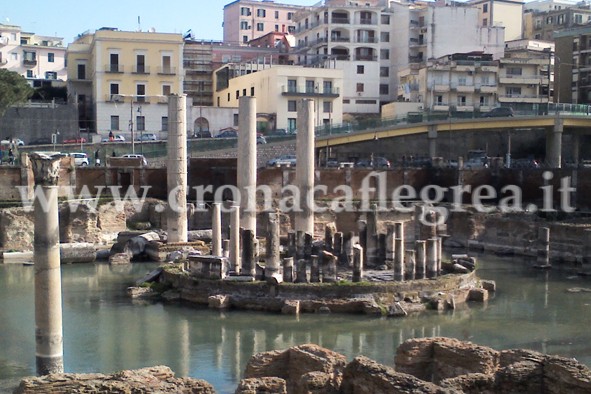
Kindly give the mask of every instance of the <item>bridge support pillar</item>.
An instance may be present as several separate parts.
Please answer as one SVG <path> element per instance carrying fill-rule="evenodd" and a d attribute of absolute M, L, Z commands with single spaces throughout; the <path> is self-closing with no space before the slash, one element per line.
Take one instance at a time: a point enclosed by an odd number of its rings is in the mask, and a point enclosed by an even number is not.
<path fill-rule="evenodd" d="M 428 135 L 429 152 L 429 156 L 432 158 L 437 156 L 437 140 L 438 132 L 435 126 L 429 126 Z"/>
<path fill-rule="evenodd" d="M 563 124 L 563 120 L 556 116 L 554 123 L 554 127 L 547 132 L 546 139 L 546 162 L 549 167 L 554 168 L 561 168 L 561 163 L 562 159 L 561 156 L 562 144 Z"/>

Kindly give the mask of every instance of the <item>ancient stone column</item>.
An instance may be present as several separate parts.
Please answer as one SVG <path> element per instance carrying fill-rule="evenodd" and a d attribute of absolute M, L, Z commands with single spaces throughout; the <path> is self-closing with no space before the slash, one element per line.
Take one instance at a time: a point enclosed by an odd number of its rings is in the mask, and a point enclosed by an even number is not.
<path fill-rule="evenodd" d="M 377 265 L 378 245 L 378 238 L 377 227 L 378 219 L 377 206 L 376 204 L 372 204 L 368 213 L 367 211 L 366 250 L 366 254 L 367 258 L 365 261 L 366 265 L 371 267 Z"/>
<path fill-rule="evenodd" d="M 256 274 L 257 255 L 255 241 L 255 235 L 253 231 L 248 229 L 242 229 L 242 254 L 240 274 L 243 275 L 249 275 L 255 278 Z"/>
<path fill-rule="evenodd" d="M 325 244 L 324 249 L 329 252 L 332 253 L 334 249 L 334 242 L 335 228 L 332 224 L 329 224 L 325 225 Z"/>
<path fill-rule="evenodd" d="M 283 262 L 283 281 L 288 283 L 292 283 L 294 280 L 294 258 L 292 257 L 288 257 L 283 259 L 282 264 Z"/>
<path fill-rule="evenodd" d="M 63 372 L 63 351 L 62 308 L 59 233 L 58 200 L 58 174 L 60 166 L 60 158 L 51 158 L 41 154 L 31 153 L 30 160 L 33 171 L 35 188 L 34 211 L 34 254 L 35 316 L 36 364 L 37 375 L 44 375 Z"/>
<path fill-rule="evenodd" d="M 310 261 L 311 260 L 313 244 L 313 234 L 311 233 L 304 233 L 304 240 L 303 257 L 306 261 Z"/>
<path fill-rule="evenodd" d="M 415 243 L 415 247 L 416 255 L 415 253 L 416 263 L 416 268 L 415 279 L 424 279 L 426 271 L 426 241 L 422 240 L 416 240 Z"/>
<path fill-rule="evenodd" d="M 280 265 L 280 230 L 279 215 L 276 213 L 268 213 L 268 224 L 266 242 L 266 257 L 265 276 L 268 277 L 279 273 Z"/>
<path fill-rule="evenodd" d="M 359 236 L 358 234 L 359 239 L 359 243 L 363 251 L 363 256 L 364 264 L 366 264 L 367 260 L 367 252 L 366 248 L 367 240 L 367 222 L 363 220 L 359 220 L 358 222 Z"/>
<path fill-rule="evenodd" d="M 296 283 L 307 283 L 308 281 L 307 266 L 307 261 L 304 259 L 300 259 L 296 260 Z"/>
<path fill-rule="evenodd" d="M 415 278 L 416 269 L 415 252 L 414 250 L 406 250 L 405 253 L 405 279 L 408 280 L 414 280 Z"/>
<path fill-rule="evenodd" d="M 432 278 L 436 277 L 438 273 L 437 258 L 438 251 L 437 240 L 436 238 L 431 238 L 426 241 L 426 274 L 427 278 Z"/>
<path fill-rule="evenodd" d="M 294 231 L 288 231 L 287 238 L 287 252 L 288 256 L 293 257 L 297 259 L 296 246 L 296 232 Z"/>
<path fill-rule="evenodd" d="M 443 239 L 440 237 L 436 237 L 437 241 L 437 274 L 440 275 L 442 271 L 442 257 L 443 257 L 442 253 L 442 249 Z"/>
<path fill-rule="evenodd" d="M 334 233 L 333 242 L 333 254 L 338 257 L 337 258 L 337 264 L 341 261 L 341 257 L 343 252 L 343 233 L 341 232 L 336 232 Z"/>
<path fill-rule="evenodd" d="M 542 227 L 538 229 L 538 238 L 537 261 L 538 265 L 545 266 L 550 266 L 549 252 L 550 254 L 550 228 L 546 227 Z"/>
<path fill-rule="evenodd" d="M 405 255 L 404 232 L 404 227 L 402 222 L 395 222 L 395 231 L 394 250 L 395 254 L 394 263 L 394 280 L 404 280 L 405 274 Z"/>
<path fill-rule="evenodd" d="M 392 224 L 387 224 L 387 231 L 385 243 L 385 264 L 390 268 L 394 268 L 395 256 L 395 240 L 396 236 L 395 231 L 395 226 Z"/>
<path fill-rule="evenodd" d="M 350 231 L 344 234 L 343 243 L 342 264 L 347 267 L 352 267 L 353 261 L 353 244 L 352 240 L 354 235 L 354 233 Z"/>
<path fill-rule="evenodd" d="M 314 214 L 308 201 L 308 197 L 314 187 L 314 162 L 315 158 L 314 151 L 314 101 L 311 99 L 303 99 L 299 101 L 298 115 L 297 118 L 298 132 L 296 138 L 296 163 L 295 186 L 299 189 L 300 195 L 300 208 L 299 212 L 295 212 L 295 230 L 314 234 Z"/>
<path fill-rule="evenodd" d="M 337 257 L 333 254 L 329 252 L 324 251 L 322 254 L 322 282 L 328 283 L 332 282 L 336 282 L 337 276 Z"/>
<path fill-rule="evenodd" d="M 319 256 L 317 255 L 312 255 L 311 258 L 310 280 L 311 283 L 316 283 L 320 282 L 320 271 Z"/>
<path fill-rule="evenodd" d="M 223 257 L 225 257 L 229 258 L 230 244 L 230 240 L 228 239 L 224 239 L 222 242 L 222 253 Z"/>
<path fill-rule="evenodd" d="M 212 247 L 211 254 L 215 256 L 221 256 L 222 252 L 222 239 L 221 216 L 221 203 L 213 203 L 212 206 Z"/>
<path fill-rule="evenodd" d="M 422 224 L 421 219 L 424 217 L 425 207 L 424 205 L 415 205 L 414 210 L 414 224 L 415 240 L 418 240 L 423 239 L 422 234 Z"/>
<path fill-rule="evenodd" d="M 305 242 L 304 232 L 300 231 L 296 231 L 295 234 L 295 251 L 296 259 L 300 259 L 304 258 L 305 246 L 304 242 Z"/>
<path fill-rule="evenodd" d="M 256 146 L 256 98 L 249 96 L 243 96 L 239 98 L 239 125 L 237 157 L 237 186 L 240 193 L 240 207 L 241 211 L 240 226 L 245 229 L 252 230 L 256 236 L 256 171 L 257 167 L 256 162 L 257 157 Z"/>
<path fill-rule="evenodd" d="M 186 95 L 170 95 L 168 105 L 168 120 L 169 127 L 167 149 L 167 175 L 168 197 L 167 226 L 167 235 L 168 243 L 184 242 L 188 241 L 187 196 L 187 140 L 186 113 Z"/>
<path fill-rule="evenodd" d="M 360 282 L 363 278 L 363 270 L 364 266 L 363 261 L 363 251 L 360 245 L 358 244 L 353 246 L 353 269 L 352 282 Z"/>
<path fill-rule="evenodd" d="M 230 218 L 230 244 L 229 257 L 231 269 L 233 271 L 237 274 L 239 274 L 241 265 L 240 262 L 240 207 L 235 205 L 231 207 Z"/>

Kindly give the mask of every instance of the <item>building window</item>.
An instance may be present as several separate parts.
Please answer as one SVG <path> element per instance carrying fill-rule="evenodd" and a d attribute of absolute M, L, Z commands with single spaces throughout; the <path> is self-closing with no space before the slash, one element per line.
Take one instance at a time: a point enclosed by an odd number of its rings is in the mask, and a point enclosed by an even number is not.
<path fill-rule="evenodd" d="M 27 70 L 26 73 L 26 77 L 29 78 L 33 78 L 33 71 L 31 70 Z"/>
<path fill-rule="evenodd" d="M 484 18 L 482 23 L 483 25 L 483 27 L 487 27 L 488 25 L 488 19 L 486 18 Z"/>
<path fill-rule="evenodd" d="M 465 106 L 466 104 L 466 96 L 458 96 L 457 99 L 457 105 L 460 106 Z"/>
<path fill-rule="evenodd" d="M 257 31 L 264 31 L 264 23 L 257 23 L 256 28 L 257 26 Z"/>
<path fill-rule="evenodd" d="M 332 105 L 331 101 L 323 101 L 323 112 L 326 113 L 331 113 L 332 111 Z"/>
<path fill-rule="evenodd" d="M 465 77 L 459 77 L 458 80 L 458 84 L 461 86 L 466 86 L 467 82 L 467 78 Z"/>
<path fill-rule="evenodd" d="M 161 130 L 167 132 L 168 130 L 168 118 L 167 116 L 163 116 L 161 119 Z"/>
<path fill-rule="evenodd" d="M 553 22 L 553 18 L 554 17 L 550 16 L 546 18 L 546 23 L 547 25 L 551 25 Z"/>
<path fill-rule="evenodd" d="M 240 12 L 241 15 L 244 16 L 249 16 L 251 15 L 250 8 L 248 7 L 241 7 Z"/>
<path fill-rule="evenodd" d="M 508 75 L 522 75 L 522 68 L 518 67 L 508 67 L 506 73 Z"/>
<path fill-rule="evenodd" d="M 479 98 L 479 102 L 481 106 L 488 106 L 488 96 L 480 96 Z"/>
<path fill-rule="evenodd" d="M 292 93 L 297 92 L 297 81 L 293 79 L 291 79 L 287 81 L 288 83 L 288 92 Z"/>
<path fill-rule="evenodd" d="M 506 87 L 506 94 L 509 96 L 517 96 L 521 95 L 521 87 Z"/>
<path fill-rule="evenodd" d="M 274 31 L 277 32 L 279 32 L 279 25 L 276 24 L 274 27 Z"/>
<path fill-rule="evenodd" d="M 287 104 L 288 108 L 288 112 L 296 112 L 297 110 L 297 104 L 296 100 L 288 100 Z"/>
<path fill-rule="evenodd" d="M 380 52 L 380 58 L 383 60 L 388 60 L 389 58 L 389 50 L 387 49 L 381 49 Z"/>
<path fill-rule="evenodd" d="M 118 95 L 119 93 L 119 84 L 117 83 L 111 83 L 110 86 L 110 94 L 113 95 Z M 112 96 L 111 99 L 113 99 Z"/>
<path fill-rule="evenodd" d="M 113 115 L 110 118 L 111 130 L 120 130 L 119 121 L 119 116 Z"/>
<path fill-rule="evenodd" d="M 356 86 L 356 92 L 360 93 L 363 92 L 364 92 L 364 84 L 362 83 L 357 83 Z"/>
<path fill-rule="evenodd" d="M 18 54 L 16 53 L 11 53 L 11 57 L 13 61 L 18 61 Z"/>
<path fill-rule="evenodd" d="M 255 96 L 255 89 L 256 88 L 252 87 L 250 89 L 250 96 L 253 97 Z"/>
<path fill-rule="evenodd" d="M 257 17 L 262 17 L 262 18 L 266 17 L 266 10 L 264 9 L 257 9 Z"/>
<path fill-rule="evenodd" d="M 239 122 L 239 114 L 233 114 L 233 126 L 238 126 Z"/>
<path fill-rule="evenodd" d="M 144 73 L 146 72 L 145 61 L 145 55 L 141 54 L 137 54 L 139 55 L 136 55 L 136 72 L 139 73 Z"/>
<path fill-rule="evenodd" d="M 86 69 L 85 64 L 78 64 L 77 69 L 77 79 L 81 80 L 85 80 L 86 79 L 85 72 Z"/>
<path fill-rule="evenodd" d="M 436 105 L 442 105 L 443 103 L 443 96 L 441 95 L 437 95 L 436 98 L 435 103 L 436 101 Z"/>
<path fill-rule="evenodd" d="M 391 41 L 389 39 L 390 37 L 389 32 L 381 32 L 380 35 L 380 41 L 383 42 L 387 42 Z"/>
<path fill-rule="evenodd" d="M 109 68 L 110 72 L 119 72 L 119 58 L 118 54 L 113 53 L 111 54 L 110 55 L 110 59 Z"/>
<path fill-rule="evenodd" d="M 323 93 L 325 94 L 329 94 L 333 93 L 332 90 L 332 81 L 324 81 L 323 84 Z"/>
<path fill-rule="evenodd" d="M 162 88 L 162 95 L 167 96 L 171 95 L 171 86 L 169 85 L 163 85 Z"/>
<path fill-rule="evenodd" d="M 240 24 L 240 29 L 243 30 L 248 30 L 248 22 L 246 21 L 241 21 Z"/>
<path fill-rule="evenodd" d="M 380 77 L 388 77 L 389 75 L 389 67 L 380 67 Z"/>
<path fill-rule="evenodd" d="M 364 74 L 364 66 L 362 65 L 358 65 L 357 68 L 357 74 Z"/>
<path fill-rule="evenodd" d="M 314 80 L 306 80 L 306 93 L 314 93 L 315 91 L 315 85 Z"/>
<path fill-rule="evenodd" d="M 564 14 L 562 14 L 557 17 L 557 24 L 560 25 L 564 24 Z"/>
<path fill-rule="evenodd" d="M 380 84 L 379 89 L 380 91 L 380 95 L 388 95 L 389 93 L 389 85 L 387 84 Z"/>
<path fill-rule="evenodd" d="M 297 125 L 296 118 L 289 118 L 288 117 L 287 122 L 288 131 L 292 131 L 296 130 Z"/>
<path fill-rule="evenodd" d="M 236 90 L 235 95 L 236 100 L 238 100 L 240 96 L 240 91 L 238 90 Z"/>
<path fill-rule="evenodd" d="M 45 79 L 50 80 L 57 80 L 57 72 L 51 71 L 49 71 L 45 73 Z"/>
<path fill-rule="evenodd" d="M 483 7 L 483 13 L 487 13 L 488 11 L 488 4 L 484 4 Z"/>
<path fill-rule="evenodd" d="M 274 11 L 274 15 L 275 19 L 279 19 L 279 11 Z"/>
<path fill-rule="evenodd" d="M 230 93 L 227 93 L 227 101 L 230 102 L 231 98 L 231 97 Z"/>
<path fill-rule="evenodd" d="M 381 24 L 385 25 L 389 25 L 390 23 L 390 15 L 381 15 Z"/>
<path fill-rule="evenodd" d="M 582 22 L 583 16 L 580 14 L 575 14 L 574 17 L 574 22 L 577 24 L 582 24 Z"/>
<path fill-rule="evenodd" d="M 54 63 L 55 61 L 55 54 L 53 53 L 48 53 L 48 62 L 50 63 Z"/>
<path fill-rule="evenodd" d="M 246 35 L 242 37 L 243 44 L 244 43 L 248 43 L 248 35 L 247 37 Z"/>
<path fill-rule="evenodd" d="M 291 34 L 295 33 L 295 26 L 288 26 L 288 32 Z"/>
<path fill-rule="evenodd" d="M 138 84 L 136 87 L 137 102 L 145 102 L 146 88 L 147 87 L 143 84 Z"/>
<path fill-rule="evenodd" d="M 287 18 L 288 20 L 292 20 L 293 18 L 293 12 L 288 12 L 287 14 Z"/>
<path fill-rule="evenodd" d="M 141 116 L 136 116 L 136 127 L 137 131 L 145 131 L 145 117 L 140 115 Z"/>
<path fill-rule="evenodd" d="M 245 87 L 242 92 L 242 95 L 245 96 L 247 95 L 247 91 Z"/>

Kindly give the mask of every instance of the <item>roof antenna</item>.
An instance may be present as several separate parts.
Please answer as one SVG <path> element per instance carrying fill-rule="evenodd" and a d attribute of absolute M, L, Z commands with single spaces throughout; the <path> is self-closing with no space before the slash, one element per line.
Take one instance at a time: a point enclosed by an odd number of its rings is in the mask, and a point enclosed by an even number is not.
<path fill-rule="evenodd" d="M 138 21 L 138 32 L 141 32 L 141 27 L 140 16 L 137 17 Z"/>

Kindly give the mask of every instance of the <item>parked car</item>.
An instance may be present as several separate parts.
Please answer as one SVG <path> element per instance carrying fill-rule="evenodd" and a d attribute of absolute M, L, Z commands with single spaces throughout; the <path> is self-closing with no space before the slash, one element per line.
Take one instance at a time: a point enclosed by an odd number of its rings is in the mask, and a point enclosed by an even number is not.
<path fill-rule="evenodd" d="M 22 140 L 17 138 L 16 139 L 12 139 L 12 143 L 16 144 L 18 146 L 24 146 L 25 144 L 26 143 Z M 7 139 L 6 140 L 2 140 L 0 143 L 3 145 L 9 145 L 11 144 L 11 140 Z"/>
<path fill-rule="evenodd" d="M 81 137 L 77 137 L 79 138 L 74 138 L 66 139 L 62 142 L 65 144 L 72 144 L 85 143 L 87 142 L 85 138 Z"/>
<path fill-rule="evenodd" d="M 144 142 L 149 141 L 157 141 L 158 139 L 155 133 L 143 133 L 136 137 L 136 141 Z"/>
<path fill-rule="evenodd" d="M 296 156 L 294 155 L 289 154 L 285 154 L 269 160 L 267 161 L 267 165 L 272 167 L 282 165 L 296 166 Z"/>
<path fill-rule="evenodd" d="M 125 154 L 120 157 L 125 158 L 130 158 L 135 159 L 133 158 L 141 159 L 141 161 L 143 165 L 147 165 L 148 164 L 147 160 L 143 155 L 139 154 Z"/>
<path fill-rule="evenodd" d="M 74 162 L 76 166 L 88 166 L 89 162 L 88 157 L 86 153 L 82 153 L 77 152 L 73 153 L 68 153 L 69 156 L 74 158 Z"/>
<path fill-rule="evenodd" d="M 30 141 L 29 144 L 30 145 L 47 145 L 52 144 L 52 142 L 51 137 L 41 137 Z"/>
<path fill-rule="evenodd" d="M 238 136 L 237 131 L 235 130 L 225 130 L 223 131 L 217 135 L 216 134 L 216 138 L 237 138 Z"/>
<path fill-rule="evenodd" d="M 539 168 L 540 164 L 537 160 L 529 158 L 524 158 L 526 159 L 512 159 L 511 162 L 511 168 Z"/>
<path fill-rule="evenodd" d="M 108 137 L 103 139 L 100 141 L 104 143 L 107 142 L 124 142 L 127 140 L 121 135 L 115 135 L 112 141 Z"/>
<path fill-rule="evenodd" d="M 355 167 L 364 168 L 390 168 L 391 164 L 389 160 L 383 157 L 374 157 L 373 160 L 373 164 L 371 158 L 358 160 L 355 164 Z"/>
<path fill-rule="evenodd" d="M 482 117 L 488 118 L 489 117 L 513 117 L 514 115 L 512 108 L 508 107 L 497 107 L 488 112 L 483 114 Z"/>
<path fill-rule="evenodd" d="M 256 141 L 257 144 L 267 144 L 267 142 L 264 136 L 262 135 L 258 135 Z"/>
<path fill-rule="evenodd" d="M 465 169 L 475 169 L 488 168 L 488 162 L 487 158 L 473 158 L 464 162 L 463 167 Z"/>
<path fill-rule="evenodd" d="M 285 129 L 275 129 L 277 130 L 273 130 L 267 133 L 268 136 L 284 136 L 289 134 L 287 130 Z"/>
<path fill-rule="evenodd" d="M 338 168 L 339 166 L 339 161 L 336 159 L 328 159 L 326 163 L 326 167 L 331 168 Z"/>

